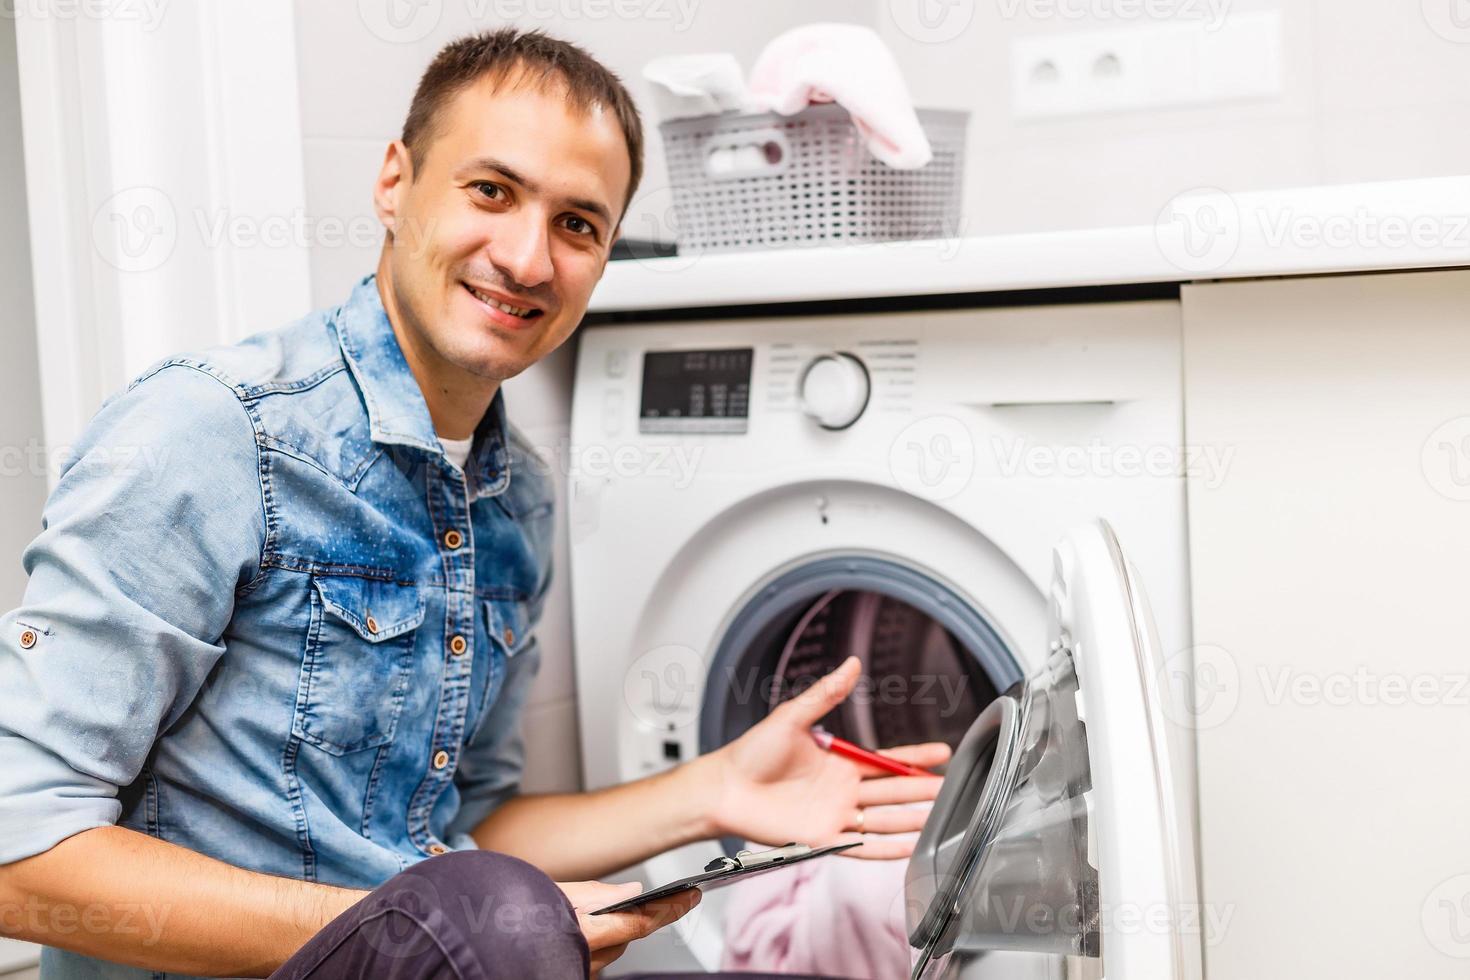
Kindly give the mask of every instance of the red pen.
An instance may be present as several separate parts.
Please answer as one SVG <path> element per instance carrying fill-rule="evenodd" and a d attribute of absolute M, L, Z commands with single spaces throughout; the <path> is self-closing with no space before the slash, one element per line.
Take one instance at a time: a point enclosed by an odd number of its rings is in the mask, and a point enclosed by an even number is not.
<path fill-rule="evenodd" d="M 819 747 L 854 761 L 869 765 L 894 775 L 909 776 L 932 776 L 936 774 L 926 770 L 861 747 L 834 735 L 817 725 L 811 729 L 811 735 Z"/>

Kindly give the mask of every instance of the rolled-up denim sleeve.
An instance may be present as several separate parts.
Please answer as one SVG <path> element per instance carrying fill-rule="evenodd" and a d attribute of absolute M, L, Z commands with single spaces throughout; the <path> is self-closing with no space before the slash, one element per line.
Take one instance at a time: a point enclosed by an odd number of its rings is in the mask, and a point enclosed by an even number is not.
<path fill-rule="evenodd" d="M 187 709 L 224 650 L 221 640 L 234 609 L 236 592 L 257 577 L 267 529 L 255 427 L 245 405 L 226 381 L 192 366 L 176 364 L 157 369 L 105 404 L 88 428 L 45 506 L 41 532 L 23 554 L 29 581 L 21 607 L 0 618 L 0 865 L 32 856 L 83 830 L 115 823 L 122 812 L 118 791 L 136 781 L 157 737 Z"/>

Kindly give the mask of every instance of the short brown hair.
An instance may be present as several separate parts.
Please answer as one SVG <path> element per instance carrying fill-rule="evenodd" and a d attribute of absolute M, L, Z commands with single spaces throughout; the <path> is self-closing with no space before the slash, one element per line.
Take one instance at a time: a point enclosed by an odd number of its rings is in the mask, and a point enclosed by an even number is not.
<path fill-rule="evenodd" d="M 643 129 L 635 103 L 618 77 L 581 47 L 549 36 L 540 30 L 521 31 L 510 27 L 460 38 L 440 50 L 421 78 L 400 137 L 407 146 L 415 168 L 420 168 L 436 133 L 435 122 L 440 109 L 464 88 L 485 77 L 502 82 L 519 70 L 531 81 L 543 85 L 559 81 L 573 107 L 584 112 L 599 106 L 612 111 L 624 132 L 631 168 L 624 210 L 640 183 L 643 170 Z"/>

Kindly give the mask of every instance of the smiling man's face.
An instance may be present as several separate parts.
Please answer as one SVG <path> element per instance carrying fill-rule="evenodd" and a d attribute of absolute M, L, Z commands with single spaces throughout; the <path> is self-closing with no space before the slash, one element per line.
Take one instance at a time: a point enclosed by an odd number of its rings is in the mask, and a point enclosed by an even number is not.
<path fill-rule="evenodd" d="M 401 142 L 391 147 L 376 189 L 377 209 L 393 237 L 385 255 L 389 282 L 379 281 L 388 307 L 419 356 L 443 362 L 486 381 L 498 382 L 515 376 L 559 346 L 575 329 L 604 270 L 629 185 L 631 167 L 626 140 L 615 115 L 595 106 L 584 112 L 570 105 L 556 79 L 542 84 L 514 74 L 498 82 L 485 78 L 463 89 L 440 109 L 415 172 Z"/>

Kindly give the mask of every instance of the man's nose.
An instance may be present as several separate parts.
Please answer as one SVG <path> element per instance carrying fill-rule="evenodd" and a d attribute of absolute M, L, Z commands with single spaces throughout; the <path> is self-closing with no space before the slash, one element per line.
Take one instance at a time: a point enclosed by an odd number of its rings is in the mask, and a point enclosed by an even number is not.
<path fill-rule="evenodd" d="M 502 224 L 490 245 L 491 262 L 514 279 L 517 285 L 526 289 L 532 289 L 550 281 L 553 275 L 553 265 L 549 247 L 549 234 L 543 217 L 536 208 L 528 208 L 519 212 L 508 222 Z"/>

